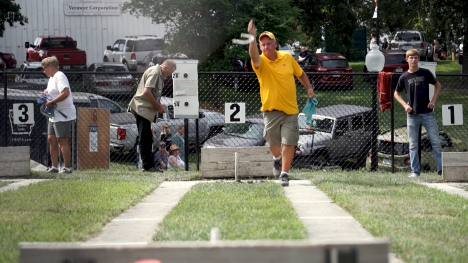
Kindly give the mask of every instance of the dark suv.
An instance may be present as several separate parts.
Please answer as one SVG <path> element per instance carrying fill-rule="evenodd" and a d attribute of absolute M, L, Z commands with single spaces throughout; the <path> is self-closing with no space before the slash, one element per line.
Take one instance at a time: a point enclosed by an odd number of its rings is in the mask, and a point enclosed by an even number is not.
<path fill-rule="evenodd" d="M 344 161 L 351 160 L 356 162 L 357 166 L 364 166 L 367 155 L 371 145 L 371 133 L 373 125 L 377 125 L 378 130 L 378 120 L 372 121 L 372 109 L 367 107 L 339 104 L 316 109 L 318 114 L 314 114 L 312 124 L 309 129 L 313 131 L 311 134 L 300 134 L 293 166 L 298 167 L 323 166 L 336 165 L 342 165 Z"/>

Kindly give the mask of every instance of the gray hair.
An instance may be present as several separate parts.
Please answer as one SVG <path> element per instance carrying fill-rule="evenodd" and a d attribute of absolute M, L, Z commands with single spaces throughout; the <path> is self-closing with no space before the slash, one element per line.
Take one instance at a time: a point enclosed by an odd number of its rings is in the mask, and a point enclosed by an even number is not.
<path fill-rule="evenodd" d="M 164 66 L 174 70 L 176 70 L 177 66 L 176 68 L 176 63 L 172 60 L 170 59 L 168 59 L 164 61 L 161 65 L 161 66 L 164 65 Z"/>
<path fill-rule="evenodd" d="M 41 66 L 44 68 L 48 66 L 51 66 L 57 69 L 59 69 L 59 63 L 56 57 L 57 56 L 51 56 L 53 57 L 48 57 L 43 59 L 41 63 Z"/>

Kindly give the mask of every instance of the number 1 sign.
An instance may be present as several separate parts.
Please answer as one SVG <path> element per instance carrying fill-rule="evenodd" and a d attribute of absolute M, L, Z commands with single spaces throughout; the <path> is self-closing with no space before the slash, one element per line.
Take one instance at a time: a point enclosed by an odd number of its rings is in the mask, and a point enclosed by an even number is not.
<path fill-rule="evenodd" d="M 459 125 L 463 125 L 463 113 L 462 104 L 458 104 L 454 105 L 442 105 L 442 122 L 444 126 Z"/>
<path fill-rule="evenodd" d="M 245 103 L 225 103 L 225 123 L 245 123 Z"/>

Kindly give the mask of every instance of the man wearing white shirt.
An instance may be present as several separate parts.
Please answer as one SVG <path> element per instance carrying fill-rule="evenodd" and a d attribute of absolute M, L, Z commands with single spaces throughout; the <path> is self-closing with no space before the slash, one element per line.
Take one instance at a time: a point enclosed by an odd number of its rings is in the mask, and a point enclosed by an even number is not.
<path fill-rule="evenodd" d="M 59 70 L 59 63 L 56 57 L 54 56 L 43 59 L 41 63 L 44 72 L 49 78 L 47 89 L 43 92 L 47 94 L 46 107 L 56 107 L 55 116 L 48 119 L 48 128 L 47 130 L 52 166 L 47 172 L 50 173 L 71 173 L 71 150 L 69 144 L 69 139 L 71 130 L 71 126 L 76 117 L 76 109 L 73 103 L 73 97 L 68 80 L 64 73 Z M 58 168 L 59 146 L 64 160 L 64 166 L 59 172 Z"/>

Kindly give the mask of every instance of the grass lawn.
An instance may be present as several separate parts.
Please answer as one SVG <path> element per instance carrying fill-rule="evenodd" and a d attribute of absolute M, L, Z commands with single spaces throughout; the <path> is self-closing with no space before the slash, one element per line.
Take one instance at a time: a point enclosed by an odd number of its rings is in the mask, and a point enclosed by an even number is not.
<path fill-rule="evenodd" d="M 8 183 L 3 181 L 0 181 L 0 187 L 2 187 L 8 185 Z"/>
<path fill-rule="evenodd" d="M 414 183 L 406 174 L 399 173 L 352 171 L 336 171 L 302 171 L 291 174 L 293 179 L 308 179 L 344 209 L 351 214 L 374 236 L 389 238 L 392 252 L 406 262 L 464 262 L 468 256 L 468 227 L 468 208 L 466 199 Z M 142 175 L 139 171 L 130 172 L 114 165 L 110 171 L 77 171 L 70 175 L 60 175 L 46 176 L 53 180 L 6 192 L 0 194 L 0 262 L 18 262 L 17 243 L 23 241 L 60 242 L 83 241 L 98 233 L 103 225 L 122 212 L 138 202 L 164 180 L 182 180 L 199 179 L 199 174 L 195 172 L 171 172 L 155 175 Z M 222 239 L 234 240 L 253 239 L 304 239 L 306 233 L 303 225 L 296 217 L 291 205 L 283 195 L 281 187 L 277 183 L 266 182 L 259 184 L 213 183 L 201 183 L 194 187 L 169 214 L 159 227 L 155 240 L 207 240 L 211 227 L 220 227 Z M 441 178 L 434 173 L 424 173 L 419 181 L 437 182 Z M 34 178 L 44 178 L 45 174 L 33 173 Z"/>
<path fill-rule="evenodd" d="M 154 241 L 186 241 L 209 240 L 211 227 L 219 227 L 222 240 L 246 240 L 307 239 L 307 229 L 297 217 L 294 209 L 288 199 L 284 196 L 282 187 L 274 182 L 266 182 L 253 184 L 226 182 L 224 183 L 201 183 L 194 186 L 191 191 L 184 196 L 176 207 L 168 214 L 160 225 L 154 237 Z"/>
<path fill-rule="evenodd" d="M 458 60 L 453 61 L 449 60 L 439 60 L 441 61 L 436 61 L 437 64 L 436 69 L 436 74 L 460 74 L 460 66 L 458 62 Z M 349 62 L 349 65 L 353 68 L 353 72 L 359 73 L 364 72 L 364 61 L 360 61 L 356 62 Z"/>
<path fill-rule="evenodd" d="M 468 213 L 467 199 L 462 197 L 449 194 L 417 184 L 405 174 L 376 173 L 360 172 L 336 172 L 329 172 L 301 173 L 298 177 L 311 180 L 319 189 L 323 191 L 341 207 L 351 214 L 375 237 L 389 237 L 391 251 L 407 263 L 414 262 L 465 262 L 468 257 Z M 420 181 L 436 182 L 441 178 L 434 173 L 423 175 Z"/>
<path fill-rule="evenodd" d="M 75 171 L 70 175 L 49 175 L 42 173 L 33 172 L 33 178 L 50 178 L 55 180 L 47 181 L 20 188 L 17 190 L 0 193 L 0 262 L 18 262 L 19 257 L 17 244 L 22 241 L 59 242 L 86 241 L 90 236 L 97 234 L 105 224 L 125 210 L 134 205 L 156 188 L 164 180 L 186 180 L 195 178 L 192 173 L 178 172 L 170 172 L 154 175 L 143 174 L 135 169 L 135 173 L 114 167 L 110 171 L 94 170 Z"/>

